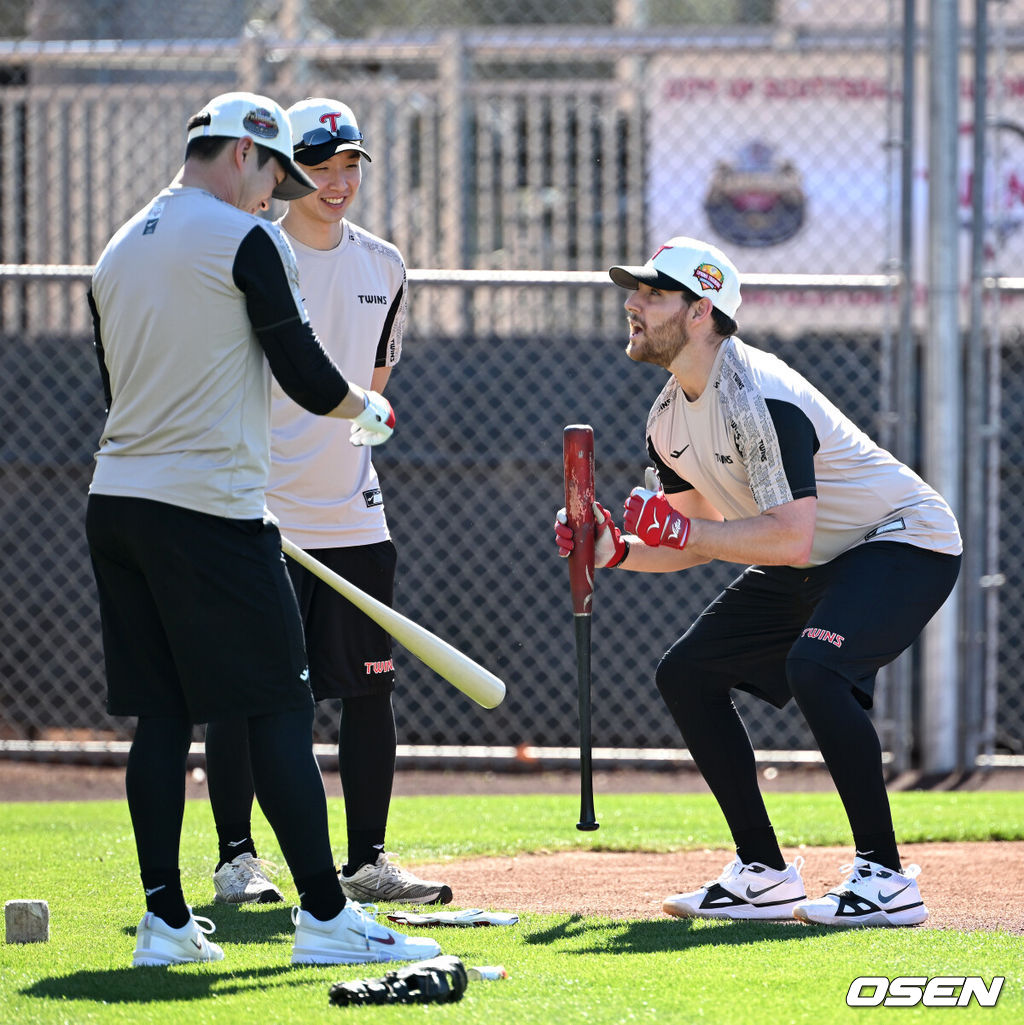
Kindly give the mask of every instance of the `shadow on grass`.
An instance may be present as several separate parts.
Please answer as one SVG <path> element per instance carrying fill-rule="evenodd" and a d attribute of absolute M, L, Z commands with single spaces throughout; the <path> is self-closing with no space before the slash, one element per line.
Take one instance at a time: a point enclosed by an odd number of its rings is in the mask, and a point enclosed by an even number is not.
<path fill-rule="evenodd" d="M 216 927 L 212 940 L 219 944 L 262 944 L 286 939 L 290 942 L 294 934 L 294 927 L 291 920 L 291 906 L 286 904 L 266 905 L 229 905 L 212 903 L 193 907 L 193 914 L 211 919 Z M 125 926 L 122 930 L 123 935 L 135 937 L 138 923 Z"/>
<path fill-rule="evenodd" d="M 827 934 L 828 927 L 809 927 L 796 923 L 780 922 L 714 921 L 687 919 L 624 921 L 595 919 L 573 914 L 568 919 L 530 933 L 524 940 L 527 944 L 540 945 L 561 944 L 560 949 L 566 954 L 646 953 L 662 951 L 675 951 L 704 946 L 746 945 L 768 941 L 800 941 Z"/>
<path fill-rule="evenodd" d="M 308 975 L 288 965 L 259 968 L 240 972 L 225 961 L 196 966 L 192 965 L 167 968 L 129 968 L 102 970 L 85 970 L 58 977 L 41 979 L 20 991 L 23 996 L 64 1001 L 76 1000 L 113 1004 L 149 1004 L 164 1001 L 178 1001 L 228 995 L 266 989 L 268 985 L 309 986 Z"/>

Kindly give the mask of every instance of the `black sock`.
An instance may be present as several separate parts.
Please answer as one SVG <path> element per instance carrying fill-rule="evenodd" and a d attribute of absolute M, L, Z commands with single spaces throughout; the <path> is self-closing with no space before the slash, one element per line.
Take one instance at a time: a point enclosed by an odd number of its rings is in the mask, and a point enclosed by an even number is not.
<path fill-rule="evenodd" d="M 142 884 L 145 892 L 147 910 L 161 918 L 171 928 L 180 928 L 188 922 L 190 916 L 180 883 L 180 872 L 176 869 L 152 869 L 141 873 Z"/>
<path fill-rule="evenodd" d="M 901 861 L 898 852 L 894 832 L 890 831 L 886 833 L 859 833 L 854 835 L 857 856 L 902 874 Z"/>
<path fill-rule="evenodd" d="M 382 830 L 350 830 L 348 832 L 348 862 L 344 865 L 342 870 L 346 876 L 350 876 L 364 865 L 371 865 L 376 863 L 378 857 L 384 850 L 384 838 Z"/>
<path fill-rule="evenodd" d="M 364 864 L 373 864 L 383 850 L 394 776 L 397 739 L 391 693 L 387 692 L 343 699 L 342 713 L 339 731 L 339 770 L 345 801 L 348 849 L 348 859 L 343 871 L 349 876 Z"/>
<path fill-rule="evenodd" d="M 346 904 L 336 872 L 332 869 L 301 877 L 296 877 L 294 881 L 299 894 L 300 907 L 319 921 L 327 921 L 337 916 Z"/>
<path fill-rule="evenodd" d="M 784 871 L 787 865 L 777 842 L 773 827 L 770 826 L 739 831 L 733 836 L 739 860 L 746 864 L 757 862 L 775 870 Z"/>
<path fill-rule="evenodd" d="M 255 843 L 251 836 L 251 825 L 250 820 L 222 824 L 219 821 L 216 825 L 218 837 L 219 861 L 215 868 L 219 869 L 227 862 L 233 861 L 237 856 L 243 853 L 248 853 L 256 858 L 257 854 Z"/>

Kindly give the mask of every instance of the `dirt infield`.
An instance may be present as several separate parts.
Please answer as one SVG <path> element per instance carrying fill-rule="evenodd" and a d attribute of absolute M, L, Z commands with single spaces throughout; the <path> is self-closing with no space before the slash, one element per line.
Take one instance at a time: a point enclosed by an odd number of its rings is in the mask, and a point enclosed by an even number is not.
<path fill-rule="evenodd" d="M 731 851 L 705 851 L 668 854 L 646 854 L 579 851 L 464 860 L 414 866 L 422 874 L 443 879 L 452 886 L 457 904 L 499 910 L 573 913 L 621 918 L 661 918 L 661 898 L 717 877 L 731 857 Z M 1003 930 L 1024 936 L 1024 907 L 1005 895 L 1024 892 L 1024 842 L 901 844 L 903 861 L 922 865 L 921 889 L 932 916 L 922 928 L 966 930 Z M 123 767 L 51 765 L 28 762 L 0 762 L 0 801 L 116 799 L 123 797 Z M 577 793 L 578 777 L 573 773 L 549 772 L 523 773 L 398 772 L 395 795 L 454 793 Z M 612 772 L 596 774 L 598 793 L 699 792 L 705 787 L 696 773 L 666 772 L 652 773 Z M 809 894 L 821 894 L 840 882 L 839 866 L 851 859 L 850 848 L 785 849 L 787 860 L 801 853 L 806 858 L 803 875 Z M 821 770 L 801 769 L 783 771 L 764 780 L 764 791 L 827 790 L 832 783 Z M 1011 772 L 929 782 L 933 789 L 1021 789 L 1022 775 Z M 187 788 L 189 798 L 206 798 L 205 782 L 190 775 Z M 336 773 L 323 773 L 329 796 L 341 796 Z M 908 789 L 921 781 L 894 780 L 890 789 Z"/>
<path fill-rule="evenodd" d="M 661 918 L 661 900 L 668 894 L 697 888 L 703 882 L 716 878 L 733 854 L 729 851 L 706 851 L 669 854 L 645 854 L 577 851 L 561 853 L 475 859 L 415 866 L 426 877 L 444 879 L 451 887 L 459 904 L 496 910 L 556 912 L 616 918 Z M 1024 935 L 1024 909 L 1006 899 L 1009 877 L 1016 875 L 1015 893 L 1024 881 L 1024 842 L 978 844 L 904 844 L 900 849 L 905 862 L 923 865 L 920 886 L 931 916 L 922 928 L 966 930 L 1003 930 Z M 840 883 L 839 866 L 851 858 L 850 848 L 815 848 L 802 851 L 784 849 L 787 860 L 800 853 L 807 858 L 802 873 L 809 895 L 818 896 Z"/>

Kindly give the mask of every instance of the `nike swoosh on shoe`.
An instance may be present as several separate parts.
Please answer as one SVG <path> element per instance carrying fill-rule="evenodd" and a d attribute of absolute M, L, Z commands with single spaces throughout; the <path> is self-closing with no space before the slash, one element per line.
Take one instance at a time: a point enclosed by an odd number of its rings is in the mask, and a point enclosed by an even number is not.
<path fill-rule="evenodd" d="M 385 936 L 375 936 L 366 934 L 365 937 L 368 940 L 372 940 L 385 945 L 394 945 L 396 941 L 394 937 L 389 935 Z M 365 936 L 360 930 L 352 929 L 348 930 L 359 936 Z"/>
<path fill-rule="evenodd" d="M 775 888 L 783 884 L 787 880 L 780 880 L 780 881 L 765 888 L 760 890 L 754 890 L 748 886 L 746 890 L 746 897 L 749 899 L 755 899 Z"/>
<path fill-rule="evenodd" d="M 910 887 L 913 884 L 909 883 L 902 888 L 887 895 L 883 895 L 879 892 L 878 899 L 881 904 L 888 904 L 894 899 Z"/>

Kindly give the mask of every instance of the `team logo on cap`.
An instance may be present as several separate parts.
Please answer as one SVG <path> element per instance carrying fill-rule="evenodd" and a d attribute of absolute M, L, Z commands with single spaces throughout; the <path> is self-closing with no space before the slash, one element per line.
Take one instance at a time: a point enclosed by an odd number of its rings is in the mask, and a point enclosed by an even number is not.
<path fill-rule="evenodd" d="M 333 135 L 339 130 L 339 120 L 347 126 L 348 120 L 342 112 L 338 111 L 329 111 L 321 115 L 319 119 L 320 123 L 328 127 L 328 131 Z"/>
<path fill-rule="evenodd" d="M 254 136 L 267 139 L 275 139 L 279 133 L 279 126 L 273 114 L 265 108 L 254 108 L 247 113 L 242 121 L 242 125 L 245 130 Z"/>
<path fill-rule="evenodd" d="M 712 290 L 716 292 L 720 290 L 724 284 L 724 276 L 722 271 L 717 267 L 709 263 L 704 263 L 697 266 L 693 272 L 693 276 L 700 282 L 702 291 Z"/>

